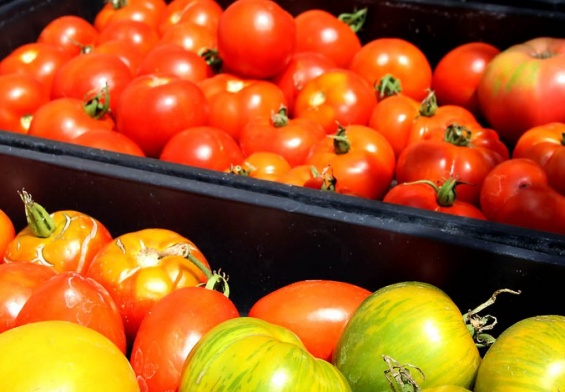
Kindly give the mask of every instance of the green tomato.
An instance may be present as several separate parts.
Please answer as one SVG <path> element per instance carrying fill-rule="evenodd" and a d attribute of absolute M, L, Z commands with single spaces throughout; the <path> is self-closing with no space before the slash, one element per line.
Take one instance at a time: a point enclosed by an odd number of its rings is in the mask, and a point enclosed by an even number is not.
<path fill-rule="evenodd" d="M 384 287 L 376 291 L 363 302 L 353 315 L 346 327 L 338 343 L 334 353 L 333 362 L 349 381 L 353 391 L 389 392 L 391 388 L 385 372 L 389 369 L 387 364 L 383 359 L 385 355 L 395 359 L 398 363 L 419 369 L 421 372 L 411 372 L 414 380 L 422 389 L 446 385 L 460 386 L 466 388 L 472 387 L 481 359 L 480 354 L 458 308 L 451 298 L 438 288 L 429 284 L 418 282 L 403 282 Z"/>
<path fill-rule="evenodd" d="M 248 317 L 239 317 L 221 323 L 204 335 L 191 351 L 185 362 L 181 377 L 179 392 L 263 391 L 268 392 L 296 391 L 313 392 L 346 392 L 352 390 L 343 375 L 330 363 L 311 355 L 297 336 L 288 329 L 256 318 Z"/>
<path fill-rule="evenodd" d="M 493 345 L 489 348 L 479 369 L 475 388 L 475 392 L 510 392 L 565 391 L 565 317 L 558 315 L 548 315 L 527 318 L 517 322 L 502 332 Z"/>

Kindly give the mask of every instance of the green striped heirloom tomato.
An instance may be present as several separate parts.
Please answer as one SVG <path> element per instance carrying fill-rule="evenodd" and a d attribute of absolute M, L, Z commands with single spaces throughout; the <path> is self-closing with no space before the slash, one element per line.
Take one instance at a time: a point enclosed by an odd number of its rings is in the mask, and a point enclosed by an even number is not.
<path fill-rule="evenodd" d="M 353 391 L 369 391 L 373 392 L 390 391 L 390 385 L 385 376 L 387 366 L 382 356 L 390 356 L 400 363 L 417 367 L 425 376 L 425 380 L 418 371 L 412 374 L 416 383 L 423 389 L 445 385 L 461 386 L 467 388 L 472 387 L 481 359 L 480 354 L 457 306 L 448 295 L 435 286 L 420 282 L 402 282 L 386 286 L 376 291 L 363 302 L 350 319 L 334 351 L 333 362 L 345 376 L 351 385 Z"/>
<path fill-rule="evenodd" d="M 181 377 L 179 392 L 240 391 L 271 392 L 296 391 L 313 392 L 334 392 L 351 391 L 349 384 L 341 373 L 329 362 L 313 357 L 294 333 L 283 327 L 252 317 L 239 317 L 225 321 L 208 331 L 193 348 L 186 360 Z"/>
<path fill-rule="evenodd" d="M 565 317 L 558 315 L 544 315 L 542 316 L 530 317 L 519 321 L 503 331 L 486 353 L 478 372 L 474 392 L 496 392 L 500 391 L 509 392 L 565 391 Z"/>

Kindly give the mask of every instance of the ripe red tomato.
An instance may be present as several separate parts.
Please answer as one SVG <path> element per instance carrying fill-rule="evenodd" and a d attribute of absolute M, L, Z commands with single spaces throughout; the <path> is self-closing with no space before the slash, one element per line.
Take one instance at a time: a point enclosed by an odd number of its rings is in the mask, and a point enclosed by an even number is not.
<path fill-rule="evenodd" d="M 188 51 L 201 55 L 207 51 L 217 51 L 217 31 L 201 25 L 189 21 L 187 22 L 177 23 L 168 28 L 166 32 L 165 31 L 156 45 L 165 44 L 176 44 Z"/>
<path fill-rule="evenodd" d="M 565 122 L 565 39 L 556 39 L 545 37 L 539 37 L 506 49 L 490 61 L 486 68 L 477 88 L 477 92 L 481 111 L 489 125 L 498 131 L 503 140 L 510 144 L 514 144 L 525 131 L 535 126 L 542 125 L 552 122 Z"/>
<path fill-rule="evenodd" d="M 103 7 L 95 14 L 94 25 L 101 32 L 105 27 L 111 23 L 118 22 L 123 20 L 128 21 L 138 21 L 146 24 L 157 30 L 161 20 L 167 8 L 167 3 L 163 0 L 118 0 L 105 3 Z"/>
<path fill-rule="evenodd" d="M 114 40 L 94 45 L 86 49 L 86 53 L 103 53 L 117 56 L 121 60 L 128 66 L 133 76 L 136 75 L 137 69 L 143 58 L 143 54 L 132 44 L 126 41 L 118 40 Z"/>
<path fill-rule="evenodd" d="M 440 105 L 445 105 L 449 104 L 461 106 L 467 109 L 477 117 L 481 117 L 480 109 L 477 94 L 477 87 L 487 65 L 500 51 L 496 46 L 483 42 L 470 42 L 459 45 L 447 52 L 439 61 L 433 70 L 432 81 L 431 86 L 435 93 Z"/>
<path fill-rule="evenodd" d="M 317 177 L 317 173 L 316 169 L 311 166 L 313 165 L 304 164 L 293 167 L 288 171 L 277 178 L 276 181 L 282 183 L 290 185 L 299 186 L 303 186 L 309 181 L 315 177 Z"/>
<path fill-rule="evenodd" d="M 258 318 L 287 328 L 296 333 L 312 355 L 330 362 L 335 347 L 346 324 L 359 305 L 372 293 L 368 290 L 356 285 L 345 282 L 326 280 L 304 280 L 289 284 L 267 294 L 255 302 L 249 311 L 249 316 Z"/>
<path fill-rule="evenodd" d="M 169 2 L 159 25 L 159 31 L 162 36 L 166 34 L 169 29 L 177 24 L 182 24 L 186 23 L 193 24 L 203 27 L 211 31 L 217 31 L 220 17 L 223 12 L 221 5 L 216 0 L 175 0 Z"/>
<path fill-rule="evenodd" d="M 43 85 L 29 74 L 12 73 L 0 75 L 0 100 L 2 104 L 0 107 L 0 130 L 26 134 L 28 131 L 32 117 L 38 109 L 49 101 L 50 93 Z"/>
<path fill-rule="evenodd" d="M 118 308 L 106 289 L 93 279 L 87 278 L 75 272 L 68 271 L 57 274 L 37 286 L 23 306 L 16 319 L 16 326 L 42 321 L 53 320 L 60 320 L 72 322 L 94 329 L 109 339 L 125 354 L 126 350 L 126 342 L 124 328 Z"/>
<path fill-rule="evenodd" d="M 111 131 L 104 129 L 92 129 L 72 139 L 70 143 L 84 146 L 94 148 L 126 154 L 142 157 L 146 157 L 141 147 L 130 138 L 123 134 L 116 131 Z"/>
<path fill-rule="evenodd" d="M 131 351 L 130 362 L 136 374 L 141 390 L 146 392 L 169 391 L 176 391 L 179 385 L 182 370 L 186 358 L 194 346 L 207 331 L 226 320 L 239 317 L 239 313 L 236 307 L 229 298 L 220 292 L 200 287 L 183 287 L 168 294 L 154 304 L 141 323 Z"/>
<path fill-rule="evenodd" d="M 347 68 L 355 54 L 361 49 L 362 45 L 360 40 L 354 28 L 329 12 L 321 9 L 310 9 L 300 13 L 295 17 L 296 25 L 296 35 L 297 41 L 296 48 L 296 52 L 316 52 L 322 54 L 333 62 L 338 67 L 343 68 Z"/>
<path fill-rule="evenodd" d="M 226 131 L 210 126 L 201 126 L 186 129 L 172 136 L 165 145 L 160 155 L 161 160 L 213 170 L 222 171 L 228 171 L 232 166 L 241 165 L 244 159 L 244 155 L 236 141 Z"/>
<path fill-rule="evenodd" d="M 351 71 L 343 69 L 333 69 L 323 73 L 308 81 L 296 97 L 293 113 L 295 117 L 303 117 L 312 119 L 323 126 L 327 134 L 334 134 L 340 125 L 346 126 L 351 125 L 367 125 L 373 109 L 377 102 L 374 90 L 361 76 Z"/>
<path fill-rule="evenodd" d="M 529 129 L 519 138 L 514 148 L 512 155 L 513 158 L 528 158 L 533 160 L 539 164 L 547 174 L 549 185 L 553 187 L 559 194 L 565 195 L 565 123 L 550 123 Z"/>
<path fill-rule="evenodd" d="M 140 21 L 132 20 L 121 20 L 119 21 L 113 22 L 104 27 L 100 32 L 97 39 L 96 44 L 101 44 L 110 41 L 119 40 L 127 42 L 134 46 L 143 54 L 147 54 L 158 42 L 160 37 L 156 30 L 147 24 Z"/>
<path fill-rule="evenodd" d="M 272 0 L 247 0 L 233 2 L 227 7 L 219 18 L 218 29 L 218 52 L 223 61 L 224 71 L 246 78 L 266 79 L 277 74 L 288 64 L 295 49 L 296 41 L 296 24 L 293 16 Z"/>
<path fill-rule="evenodd" d="M 0 264 L 0 333 L 12 328 L 16 326 L 16 318 L 24 305 L 35 289 L 43 283 L 58 273 L 51 268 L 44 265 L 28 262 L 23 262 L 19 263 L 7 263 Z"/>
<path fill-rule="evenodd" d="M 123 91 L 117 103 L 118 108 L 115 113 L 117 130 L 129 137 L 139 145 L 147 156 L 155 158 L 159 157 L 163 148 L 172 136 L 190 127 L 206 125 L 208 120 L 208 105 L 201 89 L 193 82 L 182 79 L 177 76 L 157 74 L 140 75 L 130 82 Z"/>
<path fill-rule="evenodd" d="M 349 66 L 350 70 L 362 76 L 369 84 L 374 85 L 379 82 L 386 75 L 391 75 L 400 81 L 403 94 L 418 100 L 424 99 L 430 89 L 432 80 L 432 68 L 425 54 L 415 45 L 410 42 L 400 38 L 377 38 L 365 44 L 354 56 Z"/>
<path fill-rule="evenodd" d="M 94 44 L 98 37 L 99 32 L 89 21 L 81 17 L 74 15 L 63 15 L 49 22 L 41 31 L 37 39 L 37 42 L 50 44 L 58 47 L 72 56 L 80 54 L 84 47 Z"/>

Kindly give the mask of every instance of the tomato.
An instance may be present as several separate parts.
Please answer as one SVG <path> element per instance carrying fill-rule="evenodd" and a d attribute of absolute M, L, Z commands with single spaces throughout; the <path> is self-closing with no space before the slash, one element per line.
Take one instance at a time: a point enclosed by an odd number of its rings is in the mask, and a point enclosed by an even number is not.
<path fill-rule="evenodd" d="M 0 109 L 0 129 L 2 130 L 24 134 L 28 132 L 30 122 L 33 115 L 40 107 L 49 101 L 49 91 L 38 81 L 29 74 L 23 74 L 13 73 L 11 74 L 0 75 L 0 99 L 2 102 Z"/>
<path fill-rule="evenodd" d="M 220 17 L 224 10 L 219 3 L 214 0 L 175 0 L 168 3 L 167 8 L 161 19 L 159 26 L 159 31 L 162 36 L 166 34 L 168 30 L 178 24 L 182 24 L 186 23 L 193 24 L 203 27 L 212 31 L 217 31 Z"/>
<path fill-rule="evenodd" d="M 382 355 L 387 355 L 402 364 L 409 364 L 419 368 L 425 375 L 425 380 L 417 371 L 411 374 L 421 388 L 440 386 L 449 384 L 468 388 L 472 386 L 481 361 L 480 354 L 457 306 L 449 296 L 437 287 L 421 282 L 400 282 L 383 287 L 371 294 L 354 313 L 343 332 L 334 352 L 333 362 L 344 375 L 355 391 L 376 390 L 387 390 L 390 386 L 384 374 L 387 367 Z"/>
<path fill-rule="evenodd" d="M 315 120 L 323 126 L 327 134 L 332 134 L 336 132 L 339 125 L 367 125 L 372 111 L 377 102 L 374 90 L 362 77 L 355 73 L 344 69 L 334 69 L 323 73 L 308 81 L 297 95 L 293 109 L 294 117 L 305 117 Z"/>
<path fill-rule="evenodd" d="M 50 320 L 62 320 L 77 323 L 95 330 L 108 338 L 125 354 L 126 350 L 126 342 L 124 328 L 118 308 L 106 290 L 98 283 L 75 272 L 68 271 L 59 273 L 40 284 L 31 294 L 16 317 L 16 326 L 22 325 L 34 322 Z"/>
<path fill-rule="evenodd" d="M 149 74 L 136 77 L 123 91 L 117 103 L 116 120 L 117 130 L 130 138 L 139 145 L 147 156 L 155 158 L 161 154 L 163 148 L 172 136 L 190 127 L 207 125 L 209 109 L 203 92 L 194 82 L 182 79 L 177 76 L 161 74 Z"/>
<path fill-rule="evenodd" d="M 125 135 L 115 131 L 111 131 L 103 129 L 92 129 L 72 139 L 70 143 L 98 149 L 142 157 L 146 157 L 140 146 L 131 139 Z"/>
<path fill-rule="evenodd" d="M 396 165 L 396 180 L 400 183 L 416 181 L 426 179 L 436 183 L 448 178 L 454 178 L 460 183 L 457 188 L 458 199 L 479 206 L 479 197 L 485 176 L 498 164 L 506 159 L 495 149 L 499 147 L 498 135 L 494 131 L 477 126 L 472 128 L 452 124 L 443 129 L 443 140 L 436 136 L 409 144 L 399 155 Z M 496 148 L 491 148 L 489 144 L 494 144 Z"/>
<path fill-rule="evenodd" d="M 400 38 L 377 38 L 363 45 L 353 58 L 349 66 L 350 70 L 360 75 L 371 85 L 375 85 L 384 76 L 389 74 L 400 80 L 402 93 L 417 100 L 423 100 L 432 83 L 432 68 L 425 54 L 415 44 Z"/>
<path fill-rule="evenodd" d="M 124 21 L 135 21 L 142 22 L 157 30 L 161 20 L 165 13 L 168 4 L 163 0 L 112 0 L 105 3 L 103 7 L 96 13 L 94 20 L 94 25 L 100 32 L 108 25 L 115 22 Z"/>
<path fill-rule="evenodd" d="M 521 391 L 542 391 L 561 390 L 565 385 L 565 368 L 563 367 L 565 347 L 565 317 L 560 315 L 541 315 L 520 320 L 503 331 L 486 353 L 478 372 L 474 391 L 478 392 Z"/>
<path fill-rule="evenodd" d="M 227 296 L 217 291 L 199 287 L 184 287 L 171 292 L 155 303 L 141 323 L 133 345 L 130 361 L 135 372 L 142 391 L 153 392 L 169 390 L 175 392 L 178 388 L 182 370 L 186 358 L 194 346 L 202 337 L 209 330 L 222 322 L 239 316 L 239 312 L 236 307 Z"/>
<path fill-rule="evenodd" d="M 295 49 L 296 41 L 296 24 L 293 16 L 272 0 L 247 0 L 245 1 L 236 1 L 227 6 L 219 19 L 218 26 L 218 47 L 219 55 L 223 61 L 223 71 L 246 78 L 265 79 L 278 74 L 288 64 Z"/>
<path fill-rule="evenodd" d="M 288 171 L 279 176 L 276 180 L 278 182 L 290 185 L 299 186 L 303 186 L 307 182 L 318 176 L 317 174 L 317 170 L 310 165 L 304 164 L 293 167 Z M 321 186 L 317 188 L 321 190 Z"/>
<path fill-rule="evenodd" d="M 127 65 L 133 75 L 135 75 L 138 67 L 144 56 L 141 51 L 132 44 L 121 40 L 118 39 L 114 40 L 103 42 L 86 48 L 86 53 L 102 53 L 115 55 Z"/>
<path fill-rule="evenodd" d="M 24 262 L 31 262 L 48 266 L 58 272 L 69 271 L 84 273 L 88 267 L 95 254 L 108 243 L 112 240 L 110 232 L 100 221 L 85 213 L 73 210 L 59 210 L 50 214 L 40 205 L 33 200 L 30 194 L 22 190 L 20 193 L 28 220 L 28 225 L 17 233 L 14 239 L 8 244 L 4 258 L 5 263 Z"/>
<path fill-rule="evenodd" d="M 172 25 L 161 37 L 157 45 L 162 44 L 176 44 L 191 52 L 201 55 L 203 53 L 208 50 L 217 51 L 217 32 L 207 27 L 191 22 L 183 22 Z"/>
<path fill-rule="evenodd" d="M 547 175 L 541 166 L 532 160 L 524 158 L 513 158 L 499 164 L 490 171 L 485 178 L 480 195 L 480 206 L 487 219 L 498 222 L 539 230 L 561 234 L 565 234 L 565 198 L 548 185 Z"/>
<path fill-rule="evenodd" d="M 544 169 L 547 174 L 549 185 L 561 194 L 565 196 L 565 123 L 550 123 L 532 128 L 526 131 L 518 140 L 514 148 L 512 155 L 513 158 L 528 158 L 534 160 Z"/>
<path fill-rule="evenodd" d="M 504 50 L 490 61 L 486 68 L 477 88 L 480 109 L 489 125 L 498 131 L 502 139 L 513 145 L 523 133 L 532 127 L 548 123 L 565 121 L 565 39 L 556 39 L 545 37 L 539 37 L 510 47 Z"/>
<path fill-rule="evenodd" d="M 282 107 L 286 107 L 285 96 L 278 86 L 269 81 L 244 79 L 228 74 L 219 74 L 199 83 L 207 98 L 210 108 L 209 125 L 225 130 L 237 141 L 239 141 L 241 131 L 248 122 L 255 118 L 269 116 L 277 112 Z"/>
<path fill-rule="evenodd" d="M 382 198 L 390 186 L 394 175 L 395 165 L 394 151 L 386 139 L 380 134 L 371 128 L 360 125 L 352 125 L 340 128 L 334 136 L 325 138 L 313 146 L 306 163 L 315 167 L 318 172 L 323 172 L 327 166 L 331 166 L 331 174 L 336 178 L 336 192 L 372 199 L 378 199 Z"/>
<path fill-rule="evenodd" d="M 326 390 L 335 392 L 352 391 L 344 377 L 333 365 L 310 354 L 296 335 L 286 328 L 253 317 L 239 317 L 225 321 L 214 327 L 200 339 L 188 356 L 181 374 L 179 392 L 195 392 L 217 390 L 257 390 L 274 391 L 279 390 L 322 391 Z"/>
<path fill-rule="evenodd" d="M 116 40 L 124 41 L 130 44 L 143 54 L 147 54 L 159 41 L 160 37 L 156 30 L 145 23 L 139 21 L 125 20 L 121 20 L 110 24 L 100 31 L 96 43 L 97 45 Z"/>
<path fill-rule="evenodd" d="M 72 56 L 53 45 L 35 42 L 19 46 L 0 61 L 0 75 L 15 73 L 31 75 L 43 85 L 47 91 L 51 91 L 52 83 L 56 73 Z"/>
<path fill-rule="evenodd" d="M 165 145 L 160 156 L 161 160 L 213 170 L 222 171 L 226 171 L 235 165 L 241 165 L 244 159 L 244 155 L 236 141 L 226 132 L 218 128 L 207 126 L 199 126 L 186 129 L 174 135 Z"/>
<path fill-rule="evenodd" d="M 388 191 L 382 200 L 385 202 L 449 214 L 483 220 L 487 220 L 480 209 L 473 204 L 458 200 L 456 193 L 457 181 L 453 179 L 447 179 L 440 185 L 430 181 L 424 180 L 398 184 Z"/>
<path fill-rule="evenodd" d="M 203 284 L 211 274 L 206 258 L 193 242 L 177 233 L 166 229 L 150 228 L 120 235 L 97 252 L 84 275 L 97 281 L 107 289 L 120 310 L 126 333 L 128 344 L 133 343 L 141 321 L 154 303 L 175 289 Z"/>
<path fill-rule="evenodd" d="M 49 279 L 58 273 L 51 268 L 44 265 L 27 262 L 18 263 L 0 264 L 0 333 L 1 333 L 16 326 L 16 318 L 24 305 L 36 288 Z"/>
<path fill-rule="evenodd" d="M 12 219 L 0 208 L 0 264 L 3 260 L 8 243 L 12 241 L 16 234 L 14 225 Z"/>
<path fill-rule="evenodd" d="M 300 13 L 295 17 L 296 25 L 296 35 L 297 39 L 296 52 L 314 52 L 322 54 L 332 61 L 338 67 L 343 68 L 347 68 L 355 54 L 362 48 L 361 40 L 356 33 L 364 21 L 366 14 L 366 10 L 363 10 L 353 17 L 353 22 L 359 25 L 353 26 L 327 11 L 320 9 L 310 9 Z"/>
<path fill-rule="evenodd" d="M 140 392 L 133 370 L 126 357 L 108 338 L 93 329 L 71 322 L 56 320 L 49 320 L 23 325 L 0 334 L 0 350 L 3 354 L 0 358 L 0 389 L 6 392 L 52 390 L 60 390 L 103 392 Z"/>
<path fill-rule="evenodd" d="M 99 32 L 89 21 L 81 17 L 74 15 L 63 15 L 52 20 L 42 29 L 37 39 L 37 42 L 50 44 L 58 47 L 72 56 L 79 55 L 85 46 L 92 45 L 96 42 Z"/>
<path fill-rule="evenodd" d="M 481 113 L 477 95 L 477 87 L 487 65 L 501 51 L 497 47 L 491 44 L 483 42 L 469 42 L 457 46 L 446 53 L 439 61 L 433 70 L 431 87 L 434 91 L 441 106 L 449 104 L 461 106 L 467 109 L 477 117 L 481 117 Z"/>
<path fill-rule="evenodd" d="M 258 151 L 251 154 L 245 158 L 241 166 L 232 167 L 231 172 L 235 174 L 247 176 L 258 179 L 273 181 L 279 180 L 277 179 L 292 168 L 291 166 L 285 158 L 279 154 L 271 152 L 262 151 Z"/>
<path fill-rule="evenodd" d="M 257 118 L 248 122 L 243 128 L 240 135 L 239 141 L 241 148 L 245 155 L 249 155 L 256 152 L 272 152 L 281 155 L 292 166 L 296 166 L 305 163 L 307 157 L 313 145 L 325 137 L 326 133 L 322 126 L 314 121 L 306 118 L 296 118 L 292 119 L 288 117 L 286 108 L 281 108 L 277 113 L 267 117 Z"/>
<path fill-rule="evenodd" d="M 304 280 L 291 283 L 267 294 L 255 302 L 250 309 L 248 315 L 285 327 L 297 334 L 308 350 L 315 357 L 330 361 L 335 346 L 346 324 L 353 313 L 361 303 L 372 293 L 368 290 L 350 283 L 327 280 Z"/>

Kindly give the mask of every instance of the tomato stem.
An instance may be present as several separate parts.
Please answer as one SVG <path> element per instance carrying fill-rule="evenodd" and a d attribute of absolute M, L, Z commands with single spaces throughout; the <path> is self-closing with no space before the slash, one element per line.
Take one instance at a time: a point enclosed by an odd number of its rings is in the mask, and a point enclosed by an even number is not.
<path fill-rule="evenodd" d="M 41 238 L 47 238 L 54 232 L 56 225 L 52 216 L 39 204 L 34 201 L 29 193 L 28 194 L 23 188 L 22 191 L 18 193 L 24 204 L 26 219 L 34 235 Z"/>
<path fill-rule="evenodd" d="M 218 271 L 219 272 L 214 272 L 207 282 L 204 287 L 207 289 L 217 291 L 223 294 L 229 298 L 230 293 L 230 289 L 228 283 L 229 277 L 225 273 Z"/>
<path fill-rule="evenodd" d="M 339 125 L 335 135 L 331 135 L 334 141 L 334 148 L 336 155 L 340 155 L 348 153 L 351 147 L 351 144 L 346 134 L 346 128 L 340 125 Z"/>
<path fill-rule="evenodd" d="M 419 184 L 426 184 L 430 186 L 435 190 L 436 194 L 436 201 L 439 206 L 446 207 L 451 207 L 454 203 L 456 199 L 456 186 L 462 183 L 458 181 L 454 178 L 446 179 L 440 187 L 435 183 L 429 180 L 419 180 L 411 182 L 405 183 L 402 185 Z"/>
<path fill-rule="evenodd" d="M 391 74 L 386 74 L 375 84 L 375 88 L 377 92 L 377 99 L 380 101 L 386 98 L 391 96 L 400 94 L 402 90 L 401 80 L 395 77 Z"/>
<path fill-rule="evenodd" d="M 88 116 L 98 120 L 100 119 L 108 113 L 110 106 L 110 99 L 109 88 L 107 84 L 92 98 L 85 98 L 85 101 L 83 105 L 83 109 Z"/>
<path fill-rule="evenodd" d="M 289 121 L 288 112 L 286 107 L 282 106 L 277 113 L 276 113 L 271 116 L 271 120 L 274 127 L 278 128 L 282 127 L 287 126 Z"/>
<path fill-rule="evenodd" d="M 345 23 L 356 33 L 360 31 L 364 24 L 366 20 L 367 12 L 367 7 L 363 8 L 364 9 L 354 11 L 353 13 L 343 13 L 338 16 L 338 19 Z"/>
<path fill-rule="evenodd" d="M 429 90 L 427 95 L 422 101 L 419 108 L 419 115 L 426 117 L 431 117 L 435 115 L 438 109 L 437 97 L 433 90 Z"/>
<path fill-rule="evenodd" d="M 223 61 L 219 54 L 217 50 L 206 48 L 202 48 L 199 52 L 199 54 L 205 61 L 212 70 L 214 74 L 218 74 L 222 72 L 223 65 Z"/>
<path fill-rule="evenodd" d="M 384 373 L 392 391 L 411 392 L 416 392 L 421 391 L 421 389 L 411 375 L 409 368 L 416 369 L 422 376 L 425 380 L 425 375 L 421 369 L 413 365 L 402 365 L 392 358 L 386 355 L 383 355 L 383 359 L 387 364 L 387 368 Z"/>
<path fill-rule="evenodd" d="M 466 147 L 470 145 L 472 135 L 472 131 L 466 127 L 455 123 L 447 126 L 444 137 L 444 141 L 454 145 L 462 147 Z"/>
<path fill-rule="evenodd" d="M 128 0 L 108 0 L 105 2 L 111 4 L 112 7 L 115 11 L 124 7 L 128 4 Z"/>

